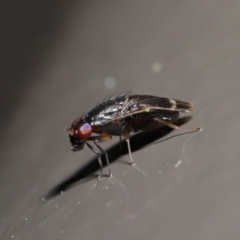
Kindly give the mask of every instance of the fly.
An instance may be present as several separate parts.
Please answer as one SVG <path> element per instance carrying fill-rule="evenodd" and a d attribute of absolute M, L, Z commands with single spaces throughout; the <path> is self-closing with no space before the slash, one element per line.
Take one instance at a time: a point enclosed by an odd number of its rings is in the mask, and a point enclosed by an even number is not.
<path fill-rule="evenodd" d="M 134 165 L 135 163 L 132 156 L 130 144 L 130 134 L 140 131 L 145 131 L 160 127 L 160 126 L 165 125 L 173 129 L 178 129 L 181 128 L 172 123 L 179 118 L 179 112 L 187 113 L 194 109 L 194 103 L 186 102 L 170 98 L 165 98 L 147 95 L 131 95 L 131 92 L 127 92 L 119 95 L 110 97 L 99 104 L 86 114 L 81 117 L 74 120 L 70 127 L 66 128 L 70 132 L 69 136 L 71 144 L 71 151 L 78 151 L 83 149 L 85 144 L 97 155 L 100 168 L 99 179 L 101 178 L 103 170 L 103 166 L 101 158 L 101 155 L 105 155 L 106 160 L 109 170 L 108 178 L 111 176 L 111 169 L 107 152 L 97 143 L 109 140 L 114 136 L 125 137 L 127 144 L 131 164 Z M 195 131 L 200 131 L 202 128 L 194 128 Z"/>

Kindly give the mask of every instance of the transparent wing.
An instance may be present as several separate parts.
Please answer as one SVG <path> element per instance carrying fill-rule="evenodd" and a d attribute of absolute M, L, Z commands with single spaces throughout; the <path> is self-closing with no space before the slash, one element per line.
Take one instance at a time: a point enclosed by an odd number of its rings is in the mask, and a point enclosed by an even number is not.
<path fill-rule="evenodd" d="M 128 100 L 122 108 L 121 112 L 122 114 L 121 118 L 124 118 L 132 115 L 141 113 L 146 112 L 168 111 L 190 112 L 194 107 L 194 103 L 184 102 L 176 99 L 168 98 L 157 97 L 148 95 L 131 95 L 133 96 L 129 96 Z"/>

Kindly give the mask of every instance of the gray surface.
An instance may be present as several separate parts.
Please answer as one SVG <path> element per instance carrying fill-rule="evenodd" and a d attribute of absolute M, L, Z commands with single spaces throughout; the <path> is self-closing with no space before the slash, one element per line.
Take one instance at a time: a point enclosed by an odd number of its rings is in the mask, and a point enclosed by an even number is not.
<path fill-rule="evenodd" d="M 2 32 L 0 42 L 1 70 L 1 124 L 0 181 L 1 185 L 0 200 L 0 239 L 178 239 L 191 240 L 208 239 L 240 239 L 240 185 L 239 114 L 240 96 L 239 92 L 240 62 L 240 1 L 134 1 L 76 1 L 66 4 L 60 1 L 56 7 L 51 1 L 34 4 L 30 2 L 23 6 L 17 2 L 2 2 L 0 10 Z M 177 136 L 133 152 L 139 170 L 128 165 L 128 155 L 119 155 L 112 163 L 113 178 L 109 181 L 104 178 L 100 181 L 83 177 L 81 169 L 94 159 L 88 148 L 78 153 L 71 153 L 65 125 L 94 106 L 106 96 L 129 89 L 136 93 L 171 97 L 196 103 L 196 108 L 191 115 L 193 119 L 184 126 L 203 126 L 203 132 Z M 62 193 L 42 203 L 41 198 L 63 184 L 67 189 Z M 117 143 L 116 139 L 102 145 L 107 149 Z M 171 132 L 158 141 L 178 134 L 184 130 Z M 154 63 L 159 63 L 160 71 L 155 73 L 152 68 Z M 111 80 L 117 84 L 111 88 L 105 83 Z M 74 176 L 78 176 L 77 181 L 71 180 Z"/>

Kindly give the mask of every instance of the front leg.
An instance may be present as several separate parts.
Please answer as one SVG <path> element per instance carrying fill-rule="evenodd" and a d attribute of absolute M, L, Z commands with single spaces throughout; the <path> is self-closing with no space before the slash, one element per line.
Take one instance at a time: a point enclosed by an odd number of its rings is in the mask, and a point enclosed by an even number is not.
<path fill-rule="evenodd" d="M 86 144 L 92 152 L 94 152 L 97 156 L 100 168 L 98 179 L 99 180 L 101 179 L 103 170 L 103 166 L 101 156 L 101 152 L 98 152 L 98 151 L 94 149 L 94 147 L 87 142 L 86 143 Z"/>
<path fill-rule="evenodd" d="M 107 152 L 96 143 L 101 142 L 109 140 L 113 137 L 112 136 L 108 134 L 103 134 L 99 136 L 94 136 L 89 138 L 88 140 L 91 141 L 93 141 L 96 146 L 101 152 L 101 153 L 105 155 L 105 157 L 109 170 L 108 178 L 110 178 L 112 175 L 110 164 Z M 101 163 L 100 166 L 101 168 Z"/>

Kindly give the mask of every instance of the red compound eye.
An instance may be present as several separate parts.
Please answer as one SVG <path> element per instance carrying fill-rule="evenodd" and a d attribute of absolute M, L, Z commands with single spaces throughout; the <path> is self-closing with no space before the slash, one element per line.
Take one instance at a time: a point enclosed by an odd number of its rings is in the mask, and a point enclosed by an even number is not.
<path fill-rule="evenodd" d="M 90 124 L 88 123 L 84 123 L 77 129 L 76 133 L 79 139 L 84 140 L 90 137 L 90 136 L 92 132 L 92 128 Z"/>

